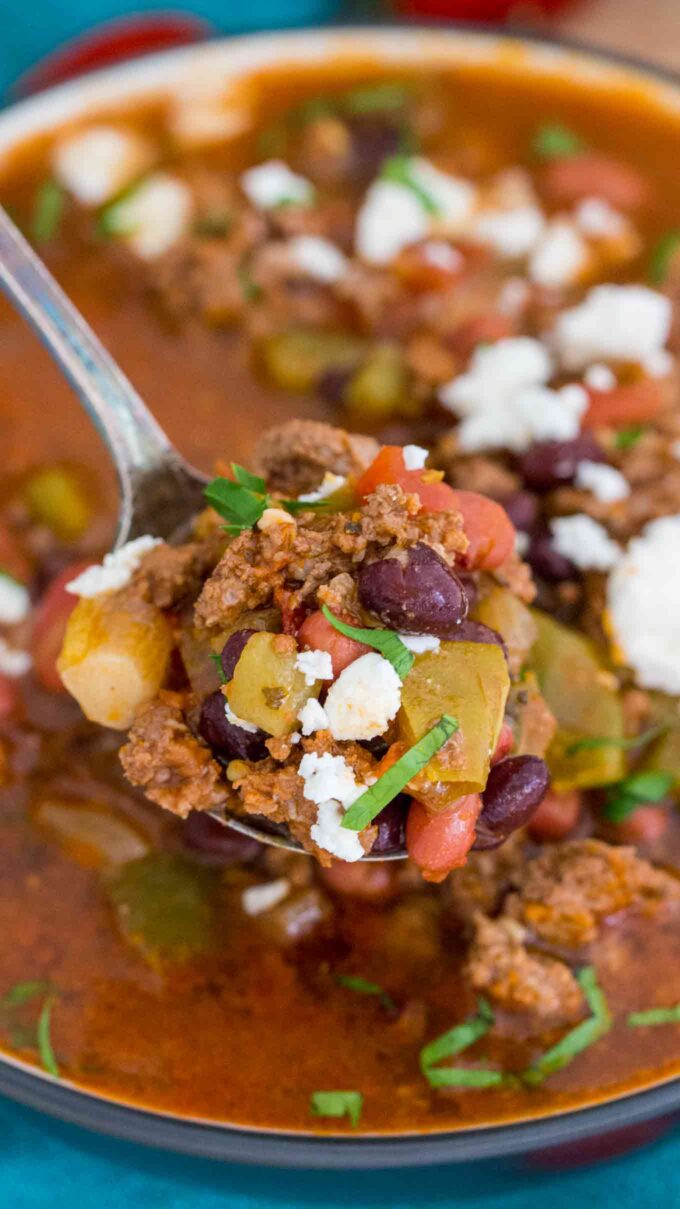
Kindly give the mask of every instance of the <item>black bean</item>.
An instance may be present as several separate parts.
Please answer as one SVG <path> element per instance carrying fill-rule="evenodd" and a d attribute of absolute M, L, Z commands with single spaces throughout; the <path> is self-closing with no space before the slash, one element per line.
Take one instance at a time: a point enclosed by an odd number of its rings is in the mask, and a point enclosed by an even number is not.
<path fill-rule="evenodd" d="M 233 759 L 259 760 L 268 754 L 264 745 L 266 737 L 262 731 L 250 732 L 228 720 L 225 711 L 226 700 L 221 691 L 217 690 L 208 696 L 202 704 L 198 729 L 200 734 L 216 755 L 228 760 Z"/>
<path fill-rule="evenodd" d="M 232 680 L 236 665 L 250 637 L 258 631 L 251 628 L 238 630 L 231 634 L 223 647 L 220 658 L 223 674 L 226 681 Z"/>
<path fill-rule="evenodd" d="M 466 617 L 468 609 L 468 599 L 461 581 L 433 549 L 420 543 L 406 552 L 403 560 L 392 557 L 363 565 L 359 574 L 358 587 L 359 597 L 363 606 L 374 613 L 388 627 L 406 633 L 443 636 Z"/>
<path fill-rule="evenodd" d="M 520 755 L 506 758 L 491 768 L 486 787 L 482 794 L 482 808 L 477 824 L 475 850 L 495 848 L 505 841 L 512 832 L 525 825 L 529 821 L 545 795 L 551 780 L 545 762 L 536 756 Z"/>
<path fill-rule="evenodd" d="M 199 853 L 204 861 L 220 866 L 253 861 L 263 850 L 263 846 L 256 840 L 240 833 L 214 819 L 208 813 L 193 811 L 183 825 L 182 840 L 185 846 L 195 852 Z"/>
<path fill-rule="evenodd" d="M 579 571 L 570 560 L 556 550 L 549 534 L 544 533 L 534 536 L 531 540 L 525 558 L 536 575 L 551 582 L 557 582 L 578 577 Z"/>
<path fill-rule="evenodd" d="M 536 496 L 528 491 L 517 491 L 502 501 L 504 507 L 516 529 L 522 532 L 531 533 L 535 530 L 539 522 L 539 502 Z"/>
<path fill-rule="evenodd" d="M 378 828 L 378 832 L 371 849 L 372 853 L 386 853 L 403 848 L 405 843 L 405 826 L 410 800 L 406 794 L 398 794 L 376 817 L 375 822 Z"/>
<path fill-rule="evenodd" d="M 579 462 L 586 460 L 600 462 L 606 461 L 604 452 L 592 434 L 584 431 L 577 437 L 569 441 L 554 441 L 538 443 L 532 446 L 519 460 L 519 468 L 526 486 L 537 491 L 547 491 L 573 481 Z"/>

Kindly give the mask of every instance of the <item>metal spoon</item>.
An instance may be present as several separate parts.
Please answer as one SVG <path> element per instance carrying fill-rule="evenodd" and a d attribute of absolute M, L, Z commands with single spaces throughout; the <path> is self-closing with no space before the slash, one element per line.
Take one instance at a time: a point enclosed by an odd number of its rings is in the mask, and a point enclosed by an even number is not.
<path fill-rule="evenodd" d="M 99 432 L 116 469 L 120 494 L 120 507 L 114 549 L 144 534 L 170 539 L 204 503 L 202 492 L 208 479 L 179 454 L 148 409 L 145 403 L 0 205 L 0 288 L 32 327 L 74 389 L 80 401 Z M 304 851 L 295 840 L 244 822 L 240 817 L 211 812 L 218 821 L 265 844 L 296 851 Z M 398 859 L 406 854 L 397 852 L 384 855 L 366 856 L 366 860 Z"/>

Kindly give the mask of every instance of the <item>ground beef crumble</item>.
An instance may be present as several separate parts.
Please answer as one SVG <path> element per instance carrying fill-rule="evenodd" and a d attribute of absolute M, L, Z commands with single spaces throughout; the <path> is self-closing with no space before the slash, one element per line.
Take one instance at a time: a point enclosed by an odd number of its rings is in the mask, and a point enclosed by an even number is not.
<path fill-rule="evenodd" d="M 265 479 L 270 490 L 285 495 L 294 496 L 312 491 L 318 486 L 326 472 L 344 476 L 361 474 L 377 454 L 379 446 L 374 438 L 358 434 L 351 434 L 342 429 L 320 422 L 293 419 L 270 429 L 261 438 L 254 451 L 254 467 Z"/>

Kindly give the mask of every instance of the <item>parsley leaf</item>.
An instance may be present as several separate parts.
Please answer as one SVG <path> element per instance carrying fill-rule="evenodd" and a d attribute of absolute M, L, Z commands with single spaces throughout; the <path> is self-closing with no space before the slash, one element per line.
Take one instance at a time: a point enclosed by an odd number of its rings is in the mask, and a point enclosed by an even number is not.
<path fill-rule="evenodd" d="M 360 1092 L 352 1090 L 314 1091 L 310 1098 L 310 1109 L 313 1115 L 327 1117 L 340 1118 L 344 1116 L 348 1117 L 352 1126 L 356 1127 L 359 1122 L 363 1106 L 363 1097 Z"/>
<path fill-rule="evenodd" d="M 602 810 L 603 816 L 613 822 L 620 822 L 641 805 L 660 801 L 668 792 L 675 782 L 675 777 L 671 772 L 649 770 L 634 773 L 611 787 L 607 792 L 605 804 Z"/>
<path fill-rule="evenodd" d="M 401 679 L 404 680 L 413 665 L 415 657 L 394 631 L 356 627 L 343 622 L 333 614 L 327 606 L 323 604 L 322 611 L 327 621 L 337 630 L 344 635 L 373 648 L 381 653 L 391 664 Z"/>
<path fill-rule="evenodd" d="M 656 1008 L 638 1012 L 630 1013 L 627 1018 L 627 1024 L 631 1027 L 636 1027 L 655 1026 L 672 1023 L 680 1023 L 680 1004 L 667 1008 Z"/>
<path fill-rule="evenodd" d="M 55 180 L 47 180 L 39 188 L 36 194 L 30 232 L 35 243 L 43 243 L 53 238 L 56 234 L 60 225 L 65 204 L 66 196 L 61 186 Z"/>
<path fill-rule="evenodd" d="M 33 980 L 18 983 L 11 987 L 0 999 L 0 1008 L 15 1008 L 21 1006 L 37 996 L 47 994 L 50 990 L 49 984 L 41 980 Z"/>
<path fill-rule="evenodd" d="M 530 1067 L 521 1074 L 522 1081 L 530 1086 L 536 1086 L 549 1076 L 567 1066 L 575 1057 L 602 1037 L 611 1028 L 612 1020 L 606 999 L 598 983 L 595 969 L 591 965 L 581 969 L 577 975 L 577 979 L 582 989 L 591 1013 L 590 1017 L 578 1024 L 549 1049 Z"/>
<path fill-rule="evenodd" d="M 426 213 L 436 216 L 440 213 L 440 209 L 434 198 L 420 183 L 414 174 L 412 157 L 405 155 L 398 155 L 388 158 L 383 164 L 380 171 L 380 178 L 403 186 L 411 190 L 417 198 Z"/>
<path fill-rule="evenodd" d="M 482 1066 L 477 1068 L 471 1067 L 442 1067 L 429 1070 L 425 1073 L 431 1088 L 454 1087 L 463 1087 L 481 1089 L 486 1089 L 491 1087 L 516 1085 L 518 1081 L 515 1077 L 501 1071 Z"/>
<path fill-rule="evenodd" d="M 579 136 L 563 123 L 548 123 L 539 127 L 534 134 L 531 145 L 533 153 L 539 158 L 545 160 L 559 159 L 579 152 L 585 149 L 585 143 Z"/>
<path fill-rule="evenodd" d="M 671 263 L 675 255 L 680 249 L 680 230 L 672 230 L 663 235 L 651 253 L 648 268 L 648 275 L 651 282 L 657 285 L 663 284 L 668 274 Z"/>
<path fill-rule="evenodd" d="M 231 467 L 235 482 L 250 490 L 266 495 L 266 485 L 265 480 L 261 477 L 253 474 L 238 463 L 232 462 Z"/>
<path fill-rule="evenodd" d="M 51 1015 L 54 1002 L 54 996 L 49 994 L 44 1003 L 38 1020 L 37 1033 L 38 1049 L 42 1064 L 45 1070 L 56 1078 L 60 1078 L 60 1071 L 53 1050 L 51 1038 Z"/>
<path fill-rule="evenodd" d="M 405 86 L 395 82 L 384 81 L 373 84 L 352 89 L 344 96 L 342 106 L 348 114 L 359 115 L 402 110 L 406 105 L 409 98 L 409 92 Z"/>
<path fill-rule="evenodd" d="M 635 446 L 647 430 L 647 426 L 639 425 L 631 425 L 620 429 L 616 434 L 615 439 L 615 444 L 619 450 L 625 451 Z"/>
<path fill-rule="evenodd" d="M 272 502 L 267 494 L 243 485 L 238 481 L 233 481 L 224 477 L 217 477 L 208 484 L 204 491 L 206 502 L 211 506 L 228 522 L 225 528 L 230 534 L 237 534 L 254 526 Z M 237 470 L 254 481 L 255 476 L 251 476 L 239 466 Z"/>
<path fill-rule="evenodd" d="M 366 827 L 380 812 L 436 754 L 458 728 L 458 721 L 449 715 L 444 714 L 434 726 L 412 747 L 406 752 L 371 786 L 349 807 L 342 821 L 342 826 L 347 829 L 359 831 Z"/>
<path fill-rule="evenodd" d="M 625 738 L 600 736 L 579 739 L 568 747 L 565 754 L 570 757 L 584 750 L 594 750 L 612 747 L 624 750 L 634 750 L 646 746 L 668 730 L 668 725 L 658 725 L 636 736 Z"/>
<path fill-rule="evenodd" d="M 420 1069 L 427 1076 L 427 1070 L 447 1057 L 455 1056 L 473 1044 L 490 1030 L 494 1023 L 494 1014 L 488 1002 L 480 996 L 477 1002 L 477 1013 L 449 1030 L 425 1045 L 420 1052 Z"/>
<path fill-rule="evenodd" d="M 396 1010 L 396 1006 L 391 996 L 378 984 L 372 982 L 360 976 L 336 974 L 334 979 L 338 985 L 359 994 L 378 998 L 382 1006 L 389 1011 Z"/>
<path fill-rule="evenodd" d="M 209 658 L 214 664 L 218 671 L 222 685 L 227 683 L 227 679 L 224 673 L 220 654 L 216 653 L 210 653 Z"/>

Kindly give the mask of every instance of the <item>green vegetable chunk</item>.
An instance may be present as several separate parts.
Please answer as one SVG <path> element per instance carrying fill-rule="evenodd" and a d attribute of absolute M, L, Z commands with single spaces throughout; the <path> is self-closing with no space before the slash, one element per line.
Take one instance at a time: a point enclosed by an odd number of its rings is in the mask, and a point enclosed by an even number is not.
<path fill-rule="evenodd" d="M 410 376 L 405 361 L 403 351 L 393 344 L 379 344 L 373 349 L 363 365 L 359 368 L 345 389 L 344 400 L 351 417 L 377 422 L 398 415 L 402 416 L 417 415 L 421 409 L 420 401 L 409 397 Z"/>
<path fill-rule="evenodd" d="M 296 668 L 297 648 L 294 639 L 286 635 L 261 632 L 251 636 L 245 646 L 236 666 L 233 677 L 225 690 L 231 710 L 240 718 L 258 727 L 270 735 L 281 737 L 296 728 L 298 713 L 310 697 L 318 696 L 321 684 L 307 685 L 304 674 Z"/>
<path fill-rule="evenodd" d="M 348 1091 L 319 1091 L 313 1092 L 310 1098 L 310 1111 L 316 1116 L 339 1118 L 347 1116 L 353 1128 L 358 1125 L 361 1116 L 363 1105 L 363 1095 L 357 1091 L 350 1090 Z"/>
<path fill-rule="evenodd" d="M 107 894 L 115 912 L 119 928 L 127 941 L 141 952 L 147 961 L 154 967 L 166 962 L 180 962 L 210 950 L 214 941 L 214 922 L 213 901 L 218 877 L 213 869 L 192 864 L 173 854 L 157 852 L 123 865 L 105 883 Z"/>
<path fill-rule="evenodd" d="M 551 160 L 561 158 L 575 154 L 585 149 L 585 143 L 579 136 L 563 123 L 551 123 L 540 126 L 535 133 L 531 145 L 534 155 L 543 160 Z"/>

